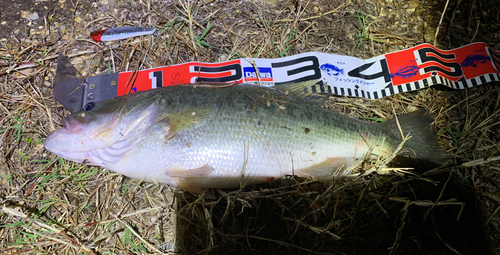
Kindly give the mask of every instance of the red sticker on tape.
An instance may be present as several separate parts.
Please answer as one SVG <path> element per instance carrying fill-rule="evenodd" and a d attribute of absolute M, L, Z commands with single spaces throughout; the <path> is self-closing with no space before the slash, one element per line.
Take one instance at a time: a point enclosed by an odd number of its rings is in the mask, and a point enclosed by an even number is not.
<path fill-rule="evenodd" d="M 424 44 L 405 50 L 384 55 L 387 60 L 392 81 L 394 86 L 417 81 L 434 76 L 438 75 L 451 81 L 457 81 L 464 77 L 465 79 L 498 72 L 495 68 L 487 51 L 485 44 L 480 43 L 468 45 L 454 50 L 440 50 L 429 44 Z"/>
<path fill-rule="evenodd" d="M 200 82 L 210 82 L 214 83 L 231 82 L 242 83 L 242 70 L 239 59 L 222 63 L 207 63 L 191 62 L 183 64 L 171 66 L 150 69 L 133 72 L 123 72 L 119 73 L 118 86 L 118 91 L 117 96 L 119 96 L 134 92 L 148 90 L 153 88 Z"/>

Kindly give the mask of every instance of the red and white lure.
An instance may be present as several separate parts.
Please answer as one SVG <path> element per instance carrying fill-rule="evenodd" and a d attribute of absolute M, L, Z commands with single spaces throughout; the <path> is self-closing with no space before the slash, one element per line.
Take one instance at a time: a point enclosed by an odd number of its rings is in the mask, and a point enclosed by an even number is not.
<path fill-rule="evenodd" d="M 109 41 L 125 39 L 137 36 L 148 35 L 153 34 L 157 28 L 143 27 L 115 27 L 107 29 L 91 32 L 90 36 L 94 41 L 98 42 L 105 41 Z"/>

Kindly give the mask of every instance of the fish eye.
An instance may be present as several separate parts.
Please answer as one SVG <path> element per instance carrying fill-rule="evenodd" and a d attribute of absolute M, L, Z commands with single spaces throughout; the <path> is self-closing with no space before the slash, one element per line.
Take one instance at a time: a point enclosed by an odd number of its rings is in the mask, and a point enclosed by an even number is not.
<path fill-rule="evenodd" d="M 93 102 L 89 102 L 91 103 L 87 103 L 84 108 L 85 111 L 89 111 L 93 109 L 95 105 L 94 104 Z"/>

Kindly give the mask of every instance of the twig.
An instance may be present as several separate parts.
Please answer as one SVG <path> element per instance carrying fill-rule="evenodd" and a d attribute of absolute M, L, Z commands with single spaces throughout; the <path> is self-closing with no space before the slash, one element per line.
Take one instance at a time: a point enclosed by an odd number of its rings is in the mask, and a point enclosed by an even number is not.
<path fill-rule="evenodd" d="M 345 5 L 349 3 L 350 3 L 351 0 L 347 0 L 349 1 L 345 1 L 344 3 L 333 10 L 323 13 L 319 15 L 306 18 L 298 19 L 301 21 L 306 21 L 308 20 L 320 18 L 326 15 L 333 13 L 337 11 Z M 295 19 L 284 19 L 280 20 L 277 20 L 277 22 L 286 22 L 295 21 Z"/>
<path fill-rule="evenodd" d="M 148 242 L 140 235 L 126 222 L 121 219 L 122 218 L 117 218 L 119 222 L 120 221 L 123 224 L 137 237 L 145 244 L 157 254 L 162 254 L 162 252 L 160 251 Z"/>
<path fill-rule="evenodd" d="M 449 0 L 447 0 L 447 1 L 444 8 L 443 12 L 442 12 L 440 20 L 436 30 L 434 41 L 433 45 L 436 46 L 438 33 L 439 33 L 439 29 L 441 25 L 442 21 L 444 17 L 444 15 L 447 9 L 448 3 L 449 5 Z"/>

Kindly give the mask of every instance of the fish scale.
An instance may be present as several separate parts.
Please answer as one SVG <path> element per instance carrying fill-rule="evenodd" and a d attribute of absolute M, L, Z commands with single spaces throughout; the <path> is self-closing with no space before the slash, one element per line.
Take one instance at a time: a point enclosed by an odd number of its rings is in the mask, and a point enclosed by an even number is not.
<path fill-rule="evenodd" d="M 196 192 L 209 188 L 238 188 L 244 183 L 250 185 L 272 181 L 287 175 L 325 177 L 363 157 L 370 151 L 377 155 L 386 157 L 391 154 L 401 141 L 400 135 L 386 125 L 368 123 L 331 112 L 293 97 L 277 89 L 246 85 L 220 86 L 197 86 L 165 87 L 120 97 L 99 103 L 91 111 L 74 113 L 66 118 L 78 118 L 80 122 L 68 121 L 68 123 L 82 123 L 77 128 L 69 127 L 57 129 L 47 137 L 45 145 L 47 149 L 62 157 L 76 161 L 99 165 L 133 178 L 162 183 Z M 128 128 L 118 142 L 120 155 L 113 155 L 115 142 L 109 142 L 108 147 L 94 149 L 104 151 L 109 150 L 105 157 L 92 158 L 91 145 L 86 145 L 86 151 L 81 151 L 80 145 L 83 141 L 99 139 L 100 146 L 106 142 L 104 137 L 94 137 L 93 129 L 103 130 L 110 123 L 117 123 Z M 70 135 L 67 129 L 82 130 Z M 110 125 L 109 130 L 118 129 Z"/>

